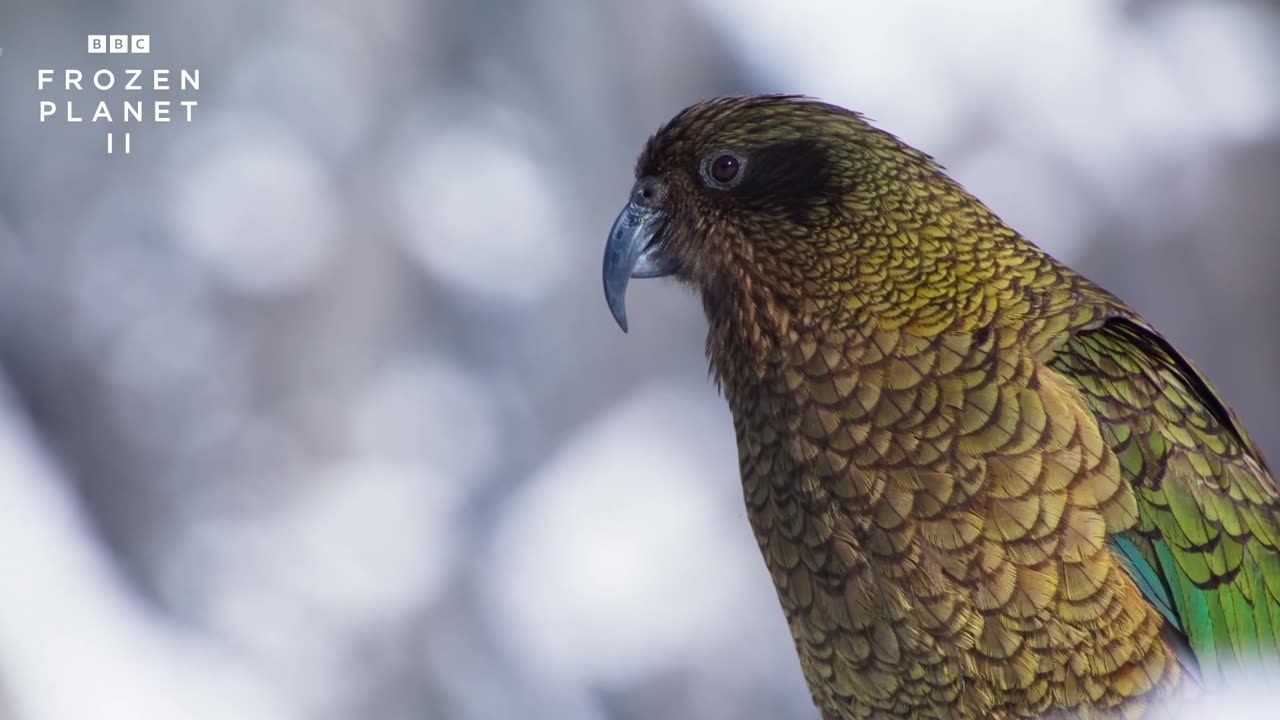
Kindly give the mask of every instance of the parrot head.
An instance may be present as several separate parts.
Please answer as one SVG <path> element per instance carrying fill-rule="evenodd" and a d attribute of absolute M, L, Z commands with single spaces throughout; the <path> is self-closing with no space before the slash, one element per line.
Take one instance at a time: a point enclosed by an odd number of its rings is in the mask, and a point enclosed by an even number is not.
<path fill-rule="evenodd" d="M 889 295 L 894 288 L 893 265 L 907 269 L 912 288 L 898 287 L 899 300 L 915 292 L 927 277 L 931 260 L 916 242 L 927 228 L 949 231 L 940 198 L 955 196 L 961 205 L 978 203 L 943 174 L 931 158 L 870 125 L 856 112 L 797 95 L 714 98 L 681 111 L 648 140 L 638 160 L 631 196 L 610 230 L 602 266 L 605 297 L 620 328 L 627 330 L 625 294 L 630 279 L 669 276 L 701 290 L 704 300 L 748 292 L 762 293 L 794 313 L 813 312 L 825 305 L 846 307 Z"/>

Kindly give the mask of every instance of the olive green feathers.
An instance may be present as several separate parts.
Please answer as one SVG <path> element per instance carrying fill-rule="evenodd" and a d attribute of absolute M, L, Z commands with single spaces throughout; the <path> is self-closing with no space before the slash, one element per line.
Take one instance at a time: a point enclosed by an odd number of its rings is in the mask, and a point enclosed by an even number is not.
<path fill-rule="evenodd" d="M 910 718 L 1143 717 L 1158 703 L 1280 664 L 1280 496 L 1257 447 L 1202 374 L 1128 307 L 1023 239 L 921 154 L 847 110 L 804 98 L 768 96 L 714 100 L 687 108 L 649 140 L 638 162 L 636 189 L 610 234 L 604 265 L 605 296 L 621 324 L 628 278 L 670 275 L 700 291 L 709 325 L 707 355 L 734 417 L 748 517 L 777 590 L 815 703 L 825 719 Z"/>

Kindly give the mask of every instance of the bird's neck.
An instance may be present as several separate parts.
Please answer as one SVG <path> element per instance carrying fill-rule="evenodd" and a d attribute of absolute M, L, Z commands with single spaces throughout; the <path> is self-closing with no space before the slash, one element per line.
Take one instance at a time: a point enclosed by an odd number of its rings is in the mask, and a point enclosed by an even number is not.
<path fill-rule="evenodd" d="M 847 244 L 839 257 L 811 259 L 807 268 L 789 267 L 784 259 L 755 258 L 704 284 L 702 295 L 708 322 L 707 352 L 713 374 L 727 394 L 736 386 L 758 382 L 783 370 L 794 354 L 789 351 L 798 342 L 823 346 L 835 335 L 846 337 L 889 331 L 930 338 L 947 333 L 970 333 L 987 326 L 1028 320 L 1029 316 L 1058 313 L 1071 294 L 1051 295 L 1036 278 L 1071 276 L 1073 288 L 1079 279 L 1052 261 L 1043 252 L 1001 225 L 999 234 L 944 236 L 922 232 L 905 235 L 909 248 L 874 242 Z"/>
<path fill-rule="evenodd" d="M 988 297 L 990 283 L 983 279 L 958 280 L 952 258 L 934 264 L 928 285 L 893 277 L 892 271 L 883 272 L 876 258 L 868 258 L 865 262 L 847 265 L 827 278 L 791 280 L 774 275 L 768 278 L 748 269 L 704 286 L 702 296 L 708 323 L 707 353 L 716 377 L 723 380 L 726 372 L 752 367 L 759 373 L 784 361 L 785 349 L 802 339 L 820 344 L 835 331 L 869 334 L 877 330 L 891 330 L 926 336 L 948 331 L 965 332 L 990 323 L 999 310 L 999 303 Z M 794 277 L 804 273 L 787 273 Z"/>

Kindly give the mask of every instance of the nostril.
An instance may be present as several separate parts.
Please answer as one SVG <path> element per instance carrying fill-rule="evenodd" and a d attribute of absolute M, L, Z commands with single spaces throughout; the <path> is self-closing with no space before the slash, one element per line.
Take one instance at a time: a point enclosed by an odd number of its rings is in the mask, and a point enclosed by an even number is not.
<path fill-rule="evenodd" d="M 633 191 L 632 198 L 636 203 L 652 206 L 659 204 L 662 200 L 663 190 L 658 181 L 652 178 L 644 178 L 637 183 Z"/>

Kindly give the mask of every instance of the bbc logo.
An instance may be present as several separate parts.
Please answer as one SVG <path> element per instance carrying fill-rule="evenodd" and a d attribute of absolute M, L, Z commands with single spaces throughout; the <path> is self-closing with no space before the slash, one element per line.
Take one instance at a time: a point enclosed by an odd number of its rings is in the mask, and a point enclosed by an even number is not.
<path fill-rule="evenodd" d="M 88 35 L 88 52 L 92 54 L 112 53 L 150 54 L 150 35 Z"/>

